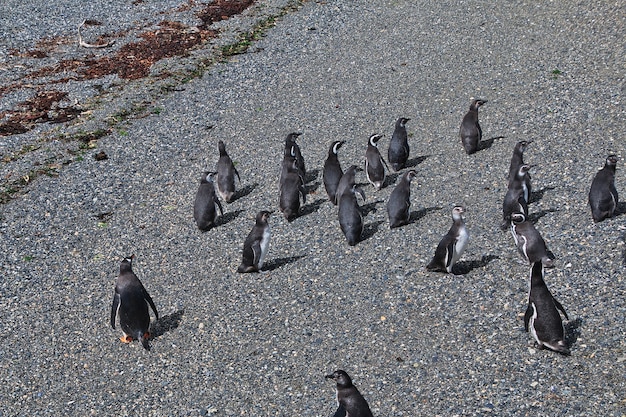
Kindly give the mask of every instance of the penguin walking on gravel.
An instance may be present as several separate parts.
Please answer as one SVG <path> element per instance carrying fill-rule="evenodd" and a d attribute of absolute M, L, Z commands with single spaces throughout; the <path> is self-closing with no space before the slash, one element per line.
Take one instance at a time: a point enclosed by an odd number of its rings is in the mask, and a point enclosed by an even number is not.
<path fill-rule="evenodd" d="M 356 245 L 361 239 L 364 226 L 363 219 L 356 196 L 358 192 L 365 201 L 365 195 L 362 189 L 353 184 L 350 188 L 346 189 L 339 198 L 339 203 L 338 216 L 341 229 L 349 245 L 352 246 Z"/>
<path fill-rule="evenodd" d="M 349 375 L 344 370 L 338 370 L 324 377 L 327 379 L 333 379 L 336 383 L 336 395 L 338 406 L 338 408 L 333 417 L 374 417 L 366 400 L 354 385 Z"/>
<path fill-rule="evenodd" d="M 194 218 L 198 228 L 202 231 L 207 231 L 216 225 L 217 215 L 217 207 L 223 217 L 223 209 L 221 204 L 216 195 L 213 177 L 215 176 L 216 172 L 204 172 L 201 178 L 199 187 L 197 191 L 194 203 Z"/>
<path fill-rule="evenodd" d="M 269 248 L 271 233 L 270 227 L 268 220 L 272 212 L 270 211 L 259 211 L 256 216 L 255 224 L 245 240 L 243 248 L 241 265 L 238 267 L 237 272 L 242 273 L 259 272 L 262 267 Z"/>
<path fill-rule="evenodd" d="M 453 208 L 452 213 L 453 223 L 447 234 L 442 238 L 437 247 L 434 256 L 426 268 L 431 271 L 451 273 L 453 266 L 460 258 L 466 249 L 469 239 L 469 233 L 465 225 L 463 216 L 465 212 L 465 206 L 458 205 Z"/>
<path fill-rule="evenodd" d="M 404 168 L 409 157 L 410 150 L 408 142 L 408 136 L 406 128 L 406 124 L 410 119 L 408 118 L 400 117 L 396 122 L 394 131 L 389 144 L 388 151 L 388 160 L 395 172 L 397 172 Z"/>
<path fill-rule="evenodd" d="M 562 320 L 558 310 L 560 310 L 568 321 L 569 319 L 567 313 L 563 307 L 550 292 L 544 280 L 544 268 L 542 262 L 536 262 L 531 265 L 530 280 L 530 287 L 528 299 L 528 306 L 524 316 L 525 331 L 531 333 L 540 349 L 546 347 L 552 350 L 565 355 L 569 355 L 570 351 L 564 339 L 565 332 Z"/>
<path fill-rule="evenodd" d="M 463 118 L 460 128 L 460 136 L 463 147 L 468 155 L 475 153 L 479 149 L 479 144 L 482 138 L 482 131 L 478 119 L 478 109 L 488 101 L 471 98 L 469 110 Z"/>
<path fill-rule="evenodd" d="M 531 190 L 531 186 L 528 173 L 532 166 L 524 164 L 519 166 L 515 176 L 509 183 L 508 189 L 503 202 L 503 228 L 506 228 L 510 221 L 512 213 L 520 212 L 527 216 L 528 216 L 528 206 Z"/>
<path fill-rule="evenodd" d="M 155 315 L 157 322 L 159 317 L 156 307 L 152 299 L 141 282 L 132 270 L 132 260 L 136 257 L 133 255 L 123 259 L 120 265 L 120 272 L 116 282 L 111 310 L 110 324 L 114 330 L 115 328 L 116 317 L 119 317 L 119 324 L 125 335 L 119 339 L 125 343 L 129 343 L 133 340 L 140 340 L 143 346 L 146 350 L 150 349 L 148 342 L 150 335 L 149 331 L 150 323 L 150 318 L 148 306 L 150 306 Z"/>
<path fill-rule="evenodd" d="M 305 180 L 306 178 L 306 169 L 304 159 L 302 155 L 301 150 L 299 146 L 296 142 L 296 138 L 297 138 L 303 134 L 299 132 L 293 132 L 288 134 L 285 140 L 285 144 L 284 153 L 285 157 L 289 156 L 293 158 L 297 161 L 297 166 L 301 176 Z"/>
<path fill-rule="evenodd" d="M 334 141 L 329 148 L 328 155 L 325 161 L 323 169 L 323 182 L 330 201 L 333 205 L 337 205 L 338 202 L 336 197 L 337 189 L 343 173 L 338 157 L 338 150 L 346 141 Z"/>
<path fill-rule="evenodd" d="M 513 213 L 511 216 L 511 233 L 513 237 L 517 248 L 522 257 L 527 260 L 530 264 L 537 262 L 541 262 L 545 268 L 550 268 L 554 267 L 554 261 L 550 256 L 545 241 L 531 222 L 527 220 L 526 216 L 522 213 Z"/>
<path fill-rule="evenodd" d="M 226 203 L 230 203 L 235 193 L 235 175 L 240 182 L 241 182 L 239 174 L 226 150 L 224 142 L 220 140 L 218 143 L 218 147 L 220 156 L 216 165 L 217 179 L 217 187 L 219 193 Z"/>
<path fill-rule="evenodd" d="M 516 180 L 520 167 L 525 164 L 523 157 L 525 151 L 529 144 L 533 143 L 533 140 L 524 140 L 517 142 L 514 148 L 510 163 L 509 172 L 508 177 L 509 187 L 511 187 L 511 183 Z M 530 174 L 527 172 L 524 180 L 529 184 L 531 179 Z"/>
<path fill-rule="evenodd" d="M 279 208 L 289 222 L 293 221 L 297 217 L 300 207 L 300 196 L 302 198 L 303 203 L 306 203 L 306 197 L 304 187 L 304 181 L 300 174 L 296 160 L 294 160 L 292 167 L 288 170 L 282 183 L 280 186 L 279 197 Z"/>
<path fill-rule="evenodd" d="M 400 178 L 398 183 L 390 195 L 387 205 L 387 210 L 390 224 L 390 228 L 395 228 L 408 224 L 410 219 L 410 214 L 409 210 L 411 205 L 410 198 L 410 188 L 411 182 L 417 175 L 416 171 L 412 169 L 404 173 Z"/>
<path fill-rule="evenodd" d="M 370 136 L 365 156 L 365 170 L 368 181 L 374 186 L 376 190 L 380 190 L 384 184 L 385 176 L 385 168 L 389 169 L 385 161 L 382 157 L 378 149 L 378 141 L 384 136 L 379 134 L 375 134 Z"/>
<path fill-rule="evenodd" d="M 588 197 L 594 222 L 600 222 L 613 216 L 618 204 L 618 194 L 615 185 L 615 180 L 616 164 L 618 159 L 616 155 L 609 155 L 606 159 L 604 167 L 597 172 L 592 182 Z"/>

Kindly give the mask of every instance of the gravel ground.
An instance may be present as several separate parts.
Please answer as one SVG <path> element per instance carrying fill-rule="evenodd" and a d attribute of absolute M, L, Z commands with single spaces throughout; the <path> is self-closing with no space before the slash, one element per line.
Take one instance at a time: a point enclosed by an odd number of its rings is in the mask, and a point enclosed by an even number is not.
<path fill-rule="evenodd" d="M 339 0 L 307 3 L 285 17 L 244 55 L 237 56 L 154 103 L 162 111 L 130 122 L 124 132 L 116 132 L 97 142 L 110 158 L 99 162 L 90 157 L 64 167 L 57 178 L 39 177 L 27 194 L 1 207 L 0 366 L 0 415 L 208 415 L 309 416 L 332 415 L 336 407 L 333 384 L 323 376 L 338 368 L 347 370 L 377 416 L 548 416 L 626 416 L 626 337 L 625 314 L 626 214 L 594 225 L 586 201 L 589 183 L 609 152 L 626 155 L 624 91 L 625 50 L 623 40 L 626 6 L 615 2 L 432 2 Z M 326 201 L 320 171 L 331 140 L 347 140 L 339 155 L 344 167 L 362 162 L 369 134 L 381 131 L 384 155 L 397 117 L 408 117 L 412 163 L 419 173 L 412 186 L 413 224 L 390 231 L 384 207 L 396 176 L 378 193 L 365 184 L 366 240 L 349 248 L 339 228 L 336 209 Z M 573 353 L 568 357 L 535 349 L 523 327 L 529 269 L 516 252 L 510 235 L 499 230 L 508 166 L 514 144 L 521 139 L 533 139 L 525 160 L 537 166 L 532 170 L 535 201 L 529 208 L 558 263 L 545 273 L 547 284 L 571 316 L 567 326 Z M 302 131 L 299 141 L 311 175 L 303 215 L 290 224 L 277 213 L 271 219 L 273 234 L 265 273 L 248 275 L 235 274 L 244 240 L 259 209 L 277 209 L 277 182 L 284 138 L 291 131 Z M 120 259 L 135 252 L 135 269 L 162 314 L 148 353 L 137 343 L 123 345 L 107 321 Z M 242 177 L 242 196 L 227 207 L 222 226 L 201 234 L 193 223 L 192 206 L 201 171 L 216 164 L 218 139 L 225 141 Z M 452 205 L 465 203 L 471 240 L 456 276 L 426 272 L 424 267 L 449 225 Z M 456 135 L 471 95 L 489 100 L 479 114 L 484 135 L 490 147 L 467 157 Z M 616 183 L 619 192 L 625 182 L 620 160 Z"/>

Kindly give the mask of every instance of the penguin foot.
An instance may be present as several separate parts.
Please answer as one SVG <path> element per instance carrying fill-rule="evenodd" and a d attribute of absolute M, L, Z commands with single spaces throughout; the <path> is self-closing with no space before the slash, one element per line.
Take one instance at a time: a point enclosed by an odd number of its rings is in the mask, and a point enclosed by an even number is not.
<path fill-rule="evenodd" d="M 133 339 L 132 337 L 128 335 L 125 335 L 119 338 L 122 343 L 131 343 Z"/>

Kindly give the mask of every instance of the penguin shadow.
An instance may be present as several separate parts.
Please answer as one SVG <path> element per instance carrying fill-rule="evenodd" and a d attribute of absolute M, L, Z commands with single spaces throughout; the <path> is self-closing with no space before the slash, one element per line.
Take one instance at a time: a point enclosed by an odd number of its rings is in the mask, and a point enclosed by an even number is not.
<path fill-rule="evenodd" d="M 156 338 L 161 336 L 166 333 L 178 328 L 182 320 L 184 313 L 184 309 L 180 310 L 168 315 L 162 316 L 152 325 L 151 332 L 151 338 Z"/>
<path fill-rule="evenodd" d="M 555 212 L 560 211 L 557 209 L 549 209 L 545 210 L 542 210 L 535 213 L 529 213 L 528 218 L 528 219 L 531 223 L 535 224 L 539 221 L 538 220 L 545 216 L 546 214 Z"/>
<path fill-rule="evenodd" d="M 361 212 L 363 216 L 367 216 L 369 214 L 373 212 L 374 214 L 377 210 L 376 205 L 380 203 L 384 203 L 384 201 L 382 200 L 378 200 L 376 201 L 362 205 L 359 207 Z"/>
<path fill-rule="evenodd" d="M 478 268 L 482 268 L 486 266 L 495 259 L 499 259 L 500 257 L 496 255 L 483 255 L 480 260 L 460 261 L 453 265 L 452 272 L 455 275 L 464 275 L 469 273 L 473 270 Z"/>
<path fill-rule="evenodd" d="M 316 180 L 319 175 L 320 170 L 318 169 L 314 169 L 312 170 L 307 172 L 304 179 L 303 179 L 305 184 L 309 184 L 308 183 L 313 181 Z M 319 186 L 319 183 L 316 185 Z"/>
<path fill-rule="evenodd" d="M 234 220 L 242 213 L 245 211 L 240 209 L 235 211 L 229 212 L 226 213 L 219 218 L 219 222 L 218 225 L 225 225 Z"/>
<path fill-rule="evenodd" d="M 236 190 L 231 201 L 231 203 L 235 201 L 248 195 L 253 192 L 255 188 L 260 184 L 256 183 L 253 183 L 255 184 L 250 184 Z"/>
<path fill-rule="evenodd" d="M 313 182 L 315 183 L 306 185 L 303 187 L 306 195 L 308 195 L 316 192 L 320 185 L 320 182 Z"/>
<path fill-rule="evenodd" d="M 481 151 L 486 150 L 492 147 L 492 146 L 495 141 L 496 140 L 505 138 L 505 136 L 498 136 L 483 140 L 479 142 L 477 151 Z"/>
<path fill-rule="evenodd" d="M 534 203 L 540 201 L 543 197 L 546 191 L 550 191 L 555 189 L 555 187 L 545 187 L 540 190 L 532 191 L 529 200 L 529 204 Z"/>
<path fill-rule="evenodd" d="M 409 219 L 409 223 L 407 224 L 412 224 L 417 222 L 431 212 L 434 211 L 442 210 L 444 208 L 434 206 L 411 212 L 410 211 Z"/>
<path fill-rule="evenodd" d="M 564 340 L 568 348 L 571 348 L 576 342 L 581 333 L 580 327 L 581 327 L 583 320 L 579 317 L 564 324 L 565 334 Z"/>
<path fill-rule="evenodd" d="M 308 215 L 318 211 L 319 208 L 328 200 L 323 198 L 319 198 L 313 202 L 305 205 L 300 209 L 298 217 L 300 217 Z"/>
<path fill-rule="evenodd" d="M 614 216 L 619 216 L 625 214 L 626 214 L 626 202 L 618 202 L 616 209 L 614 212 Z"/>
<path fill-rule="evenodd" d="M 385 180 L 382 187 L 380 188 L 384 188 L 394 184 L 397 182 L 398 177 L 402 175 L 403 174 L 402 170 L 397 172 L 386 175 Z"/>
<path fill-rule="evenodd" d="M 420 156 L 407 160 L 407 161 L 405 165 L 406 168 L 413 168 L 425 161 L 427 158 L 431 156 L 432 155 L 422 155 L 424 156 Z"/>
<path fill-rule="evenodd" d="M 365 224 L 363 230 L 361 237 L 361 241 L 364 241 L 372 237 L 378 230 L 380 226 L 385 221 L 379 220 L 371 223 Z"/>
<path fill-rule="evenodd" d="M 261 269 L 261 272 L 268 272 L 273 271 L 283 266 L 296 261 L 306 256 L 307 255 L 296 255 L 298 256 L 293 256 L 273 259 L 268 261 Z"/>

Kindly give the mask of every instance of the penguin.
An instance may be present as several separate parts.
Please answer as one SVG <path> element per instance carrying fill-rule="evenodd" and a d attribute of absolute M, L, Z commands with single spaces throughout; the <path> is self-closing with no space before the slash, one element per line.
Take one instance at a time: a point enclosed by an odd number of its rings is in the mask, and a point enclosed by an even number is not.
<path fill-rule="evenodd" d="M 600 222 L 614 215 L 618 204 L 618 194 L 614 184 L 615 179 L 616 165 L 618 160 L 617 156 L 612 154 L 607 157 L 604 167 L 597 172 L 592 182 L 588 197 L 594 222 Z"/>
<path fill-rule="evenodd" d="M 546 244 L 539 232 L 535 228 L 531 221 L 527 221 L 526 215 L 522 213 L 513 213 L 511 216 L 511 233 L 520 254 L 531 264 L 537 262 L 542 262 L 544 267 L 549 268 L 554 267 L 554 260 L 550 258 Z"/>
<path fill-rule="evenodd" d="M 390 195 L 387 205 L 387 210 L 390 224 L 390 228 L 394 228 L 403 226 L 409 223 L 410 215 L 410 188 L 411 182 L 417 175 L 416 171 L 412 169 L 404 173 L 401 177 L 398 183 Z"/>
<path fill-rule="evenodd" d="M 408 143 L 408 136 L 405 124 L 411 119 L 408 118 L 400 117 L 396 122 L 394 131 L 388 147 L 388 160 L 395 172 L 396 172 L 404 168 L 409 156 L 410 149 Z"/>
<path fill-rule="evenodd" d="M 232 199 L 235 192 L 235 174 L 240 183 L 240 176 L 231 159 L 226 151 L 224 142 L 220 140 L 218 143 L 218 147 L 220 156 L 216 165 L 217 179 L 217 187 L 219 193 L 226 203 L 229 203 L 233 201 Z"/>
<path fill-rule="evenodd" d="M 532 166 L 530 165 L 524 164 L 519 166 L 516 175 L 509 183 L 508 189 L 503 202 L 503 212 L 504 228 L 510 221 L 512 213 L 520 212 L 528 216 L 528 206 L 531 190 L 531 186 L 528 180 L 528 173 Z"/>
<path fill-rule="evenodd" d="M 565 355 L 569 355 L 570 351 L 564 339 L 565 332 L 562 320 L 558 310 L 560 310 L 568 321 L 569 319 L 567 313 L 563 307 L 550 292 L 544 280 L 544 268 L 542 262 L 534 262 L 531 267 L 530 276 L 530 285 L 527 309 L 524 316 L 524 323 L 526 332 L 530 332 L 540 349 L 546 347 L 552 350 Z"/>
<path fill-rule="evenodd" d="M 241 265 L 238 267 L 237 272 L 240 273 L 259 272 L 262 267 L 269 248 L 269 244 L 271 235 L 270 227 L 268 221 L 272 211 L 259 211 L 256 216 L 255 224 L 250 232 L 244 242 Z"/>
<path fill-rule="evenodd" d="M 215 193 L 214 181 L 213 178 L 216 173 L 214 172 L 204 172 L 201 178 L 199 187 L 196 194 L 194 205 L 194 218 L 198 228 L 202 231 L 207 231 L 216 225 L 217 213 L 217 207 L 223 217 L 223 209 L 221 204 Z"/>
<path fill-rule="evenodd" d="M 154 313 L 158 322 L 159 316 L 156 307 L 152 299 L 141 282 L 132 270 L 132 262 L 136 255 L 132 255 L 123 259 L 120 265 L 120 272 L 116 282 L 111 310 L 110 324 L 114 330 L 115 328 L 116 317 L 119 317 L 119 324 L 125 335 L 119 339 L 125 343 L 130 343 L 133 339 L 141 341 L 142 345 L 146 350 L 150 350 L 148 343 L 150 336 L 149 330 L 150 324 L 149 305 Z"/>
<path fill-rule="evenodd" d="M 337 370 L 331 374 L 325 376 L 326 379 L 333 379 L 336 383 L 336 395 L 338 406 L 338 408 L 333 417 L 338 417 L 342 416 L 347 417 L 374 417 L 366 400 L 354 385 L 349 375 L 344 370 Z"/>
<path fill-rule="evenodd" d="M 344 173 L 341 178 L 337 186 L 337 189 L 335 195 L 335 201 L 339 204 L 340 197 L 345 191 L 351 188 L 355 185 L 357 166 L 352 164 Z"/>
<path fill-rule="evenodd" d="M 338 185 L 343 174 L 341 166 L 338 159 L 338 150 L 346 141 L 334 141 L 329 148 L 328 155 L 325 161 L 323 169 L 323 182 L 330 201 L 333 205 L 337 205 L 337 201 L 336 194 Z"/>
<path fill-rule="evenodd" d="M 447 234 L 443 237 L 438 245 L 434 256 L 426 268 L 431 271 L 451 273 L 453 265 L 460 259 L 467 246 L 469 238 L 469 234 L 465 225 L 463 214 L 466 212 L 464 206 L 458 205 L 453 208 L 452 213 L 453 223 Z"/>
<path fill-rule="evenodd" d="M 533 143 L 533 140 L 522 140 L 517 143 L 514 148 L 510 163 L 508 179 L 509 185 L 510 188 L 512 182 L 515 181 L 520 166 L 524 165 L 523 155 L 525 151 L 529 144 Z M 526 175 L 525 180 L 529 184 L 531 179 L 529 173 L 527 171 Z"/>
<path fill-rule="evenodd" d="M 365 170 L 368 181 L 374 186 L 376 190 L 380 190 L 384 184 L 385 176 L 385 166 L 389 171 L 389 169 L 385 161 L 380 154 L 377 145 L 378 142 L 384 135 L 374 134 L 369 137 L 365 158 Z"/>
<path fill-rule="evenodd" d="M 300 197 L 302 197 L 303 203 L 306 203 L 306 197 L 304 189 L 304 182 L 297 165 L 297 161 L 294 160 L 291 168 L 287 172 L 283 181 L 280 187 L 279 196 L 279 208 L 289 222 L 293 221 L 297 217 L 300 207 Z"/>
<path fill-rule="evenodd" d="M 488 101 L 471 98 L 469 110 L 465 115 L 460 126 L 460 136 L 463 147 L 468 155 L 475 153 L 478 149 L 479 144 L 482 138 L 482 131 L 478 119 L 478 109 Z"/>
<path fill-rule="evenodd" d="M 340 227 L 349 245 L 352 246 L 356 245 L 361 239 L 363 231 L 363 219 L 357 199 L 355 194 L 359 193 L 365 201 L 365 195 L 362 189 L 353 184 L 351 188 L 345 190 L 339 198 L 338 218 L 339 218 Z"/>
<path fill-rule="evenodd" d="M 284 155 L 286 156 L 288 155 L 294 158 L 297 162 L 297 166 L 301 176 L 304 180 L 306 177 L 306 171 L 304 159 L 301 153 L 300 147 L 296 142 L 296 138 L 303 134 L 298 132 L 297 132 L 293 132 L 288 134 L 285 140 L 285 144 Z"/>

